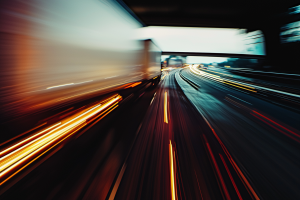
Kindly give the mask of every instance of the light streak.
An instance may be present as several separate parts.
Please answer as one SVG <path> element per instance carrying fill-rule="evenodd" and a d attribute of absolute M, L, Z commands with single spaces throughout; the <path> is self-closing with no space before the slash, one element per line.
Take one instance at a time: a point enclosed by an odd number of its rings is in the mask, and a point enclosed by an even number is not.
<path fill-rule="evenodd" d="M 19 135 L 4 142 L 0 144 L 0 146 L 4 146 L 3 145 L 8 143 L 26 134 L 32 132 L 32 131 L 41 127 L 47 124 L 47 122 L 44 123 L 39 125 L 23 133 Z"/>
<path fill-rule="evenodd" d="M 164 122 L 168 124 L 168 120 L 167 105 L 167 92 L 165 92 L 164 105 Z"/>
<path fill-rule="evenodd" d="M 32 139 L 33 139 L 46 132 L 56 127 L 62 123 L 60 122 L 56 124 L 40 132 L 39 132 L 36 134 L 18 143 L 0 152 L 0 156 L 1 156 L 9 152 L 10 152 L 18 147 L 19 147 L 23 144 L 24 144 Z"/>
<path fill-rule="evenodd" d="M 243 183 L 245 187 L 251 196 L 256 200 L 260 200 L 260 199 L 243 173 L 240 169 L 238 165 L 237 165 L 227 149 L 215 131 L 212 126 L 201 111 L 198 109 L 197 109 L 200 115 L 202 116 L 206 123 L 209 127 L 213 133 L 213 134 L 221 146 L 231 164 L 236 172 Z M 196 105 L 195 107 L 197 108 Z"/>
<path fill-rule="evenodd" d="M 195 169 L 194 171 L 197 182 L 198 187 L 201 198 L 203 200 L 203 197 L 199 183 L 197 175 Z"/>
<path fill-rule="evenodd" d="M 248 188 L 256 200 L 260 200 L 260 199 L 257 194 L 256 194 L 254 190 L 250 184 L 247 179 L 242 172 L 233 159 L 230 156 L 230 161 L 234 167 L 235 169 L 238 173 L 239 176 L 240 174 L 240 178 L 244 181 L 242 182 L 247 185 Z"/>
<path fill-rule="evenodd" d="M 293 134 L 293 135 L 297 135 L 295 136 L 300 137 L 300 135 L 299 135 L 296 133 L 290 130 L 274 121 L 259 113 L 254 110 L 252 110 L 254 113 L 264 118 L 280 127 L 285 130 Z"/>
<path fill-rule="evenodd" d="M 224 80 L 224 82 L 228 82 L 233 84 L 236 85 L 249 88 L 254 90 L 255 88 L 242 84 L 241 84 L 237 82 L 226 80 Z"/>
<path fill-rule="evenodd" d="M 241 84 L 235 81 L 229 81 L 228 79 L 215 77 L 212 76 L 217 76 L 206 72 L 199 70 L 196 68 L 190 67 L 191 72 L 192 72 L 195 74 L 203 76 L 213 80 L 218 81 L 229 85 L 231 84 L 235 84 L 230 86 L 238 87 L 240 87 L 236 85 L 244 86 L 239 88 L 244 89 L 253 92 L 258 92 L 254 90 L 249 90 L 251 89 L 255 89 L 265 90 L 270 92 L 274 92 L 277 93 L 294 97 L 299 98 L 300 98 L 300 95 L 292 93 L 282 91 L 273 89 L 260 86 L 256 85 L 248 84 Z M 231 83 L 226 83 L 225 83 L 226 81 Z M 251 88 L 250 89 L 246 89 L 249 88 Z M 245 87 L 246 87 L 248 88 L 244 88 Z M 255 88 L 254 87 L 255 85 Z"/>
<path fill-rule="evenodd" d="M 90 82 L 94 81 L 92 80 L 88 80 L 90 81 L 86 81 L 77 83 L 74 84 L 80 84 Z"/>
<path fill-rule="evenodd" d="M 209 72 L 221 74 L 223 75 L 232 77 L 233 76 L 223 73 L 214 71 L 206 69 L 206 71 L 211 71 Z"/>
<path fill-rule="evenodd" d="M 260 199 L 256 193 L 247 179 L 244 175 L 243 173 L 235 162 L 227 149 L 212 127 L 208 121 L 203 115 L 204 114 L 200 113 L 212 131 L 214 135 L 218 141 L 226 155 L 228 159 L 234 168 L 236 172 L 239 176 L 243 183 L 247 189 L 250 195 L 254 195 L 253 196 L 256 200 L 260 200 Z"/>
<path fill-rule="evenodd" d="M 210 79 L 212 79 L 219 82 L 239 88 L 253 92 L 258 92 L 254 90 L 256 89 L 255 88 L 250 86 L 233 81 L 231 81 L 227 79 L 222 78 L 219 76 L 208 73 L 191 67 L 192 68 L 190 68 L 193 73 L 206 77 Z"/>
<path fill-rule="evenodd" d="M 232 86 L 235 87 L 239 88 L 253 92 L 257 92 L 257 91 L 245 88 L 245 87 L 238 86 L 234 84 L 226 83 L 230 81 L 224 81 L 224 83 Z"/>
<path fill-rule="evenodd" d="M 300 143 L 300 140 L 298 139 L 296 139 L 299 138 L 300 136 L 300 135 L 286 128 L 270 119 L 259 113 L 253 110 L 251 110 L 255 113 L 249 113 L 258 119 L 262 121 L 276 130 L 282 133 L 296 141 Z M 292 134 L 294 134 L 292 135 L 291 135 L 287 133 L 288 132 Z M 294 135 L 298 137 L 297 138 L 295 138 L 293 135 Z M 286 133 L 285 131 L 286 131 L 287 131 Z M 282 130 L 283 129 L 285 130 Z"/>
<path fill-rule="evenodd" d="M 123 89 L 131 88 L 129 87 L 134 87 L 142 83 L 143 82 L 135 82 L 137 83 L 133 83 L 128 86 L 127 86 Z"/>
<path fill-rule="evenodd" d="M 155 98 L 156 93 L 155 93 L 150 103 L 150 106 Z"/>
<path fill-rule="evenodd" d="M 104 79 L 108 79 L 116 77 L 118 76 L 110 76 L 112 77 L 107 77 Z"/>
<path fill-rule="evenodd" d="M 170 139 L 169 148 L 169 153 L 170 169 L 170 173 L 171 189 L 171 194 L 172 200 L 176 200 L 175 188 L 174 167 L 173 158 L 174 160 L 173 154 L 173 150 L 171 141 Z"/>
<path fill-rule="evenodd" d="M 213 164 L 215 168 L 217 174 L 222 187 L 222 189 L 227 200 L 230 200 L 231 199 L 228 191 L 222 176 L 219 168 L 216 161 L 209 144 L 205 136 L 206 135 L 203 135 L 207 148 Z"/>
<path fill-rule="evenodd" d="M 52 86 L 45 89 L 50 89 L 54 88 L 61 87 L 69 85 L 73 85 L 75 83 L 67 83 L 69 84 L 65 84 L 54 86 Z"/>
<path fill-rule="evenodd" d="M 65 120 L 45 129 L 18 143 L 0 152 L 0 181 L 1 181 L 0 185 L 7 181 L 7 180 L 20 171 L 47 151 L 59 143 L 63 140 L 72 135 L 92 121 L 91 118 L 107 111 L 110 109 L 112 110 L 118 106 L 116 104 L 123 98 L 119 95 L 115 95 L 74 115 L 70 117 Z M 112 108 L 115 104 L 116 106 Z M 4 181 L 1 180 L 4 178 Z"/>
<path fill-rule="evenodd" d="M 220 153 L 219 155 L 220 157 L 229 176 L 231 181 L 238 196 L 240 200 L 244 199 L 242 198 L 240 193 L 234 180 L 225 161 L 222 155 Z"/>
<path fill-rule="evenodd" d="M 115 184 L 108 200 L 114 200 L 116 194 L 119 186 L 121 182 L 123 176 L 126 168 L 126 164 L 124 162 L 124 165 L 123 165 L 121 170 L 119 174 Z"/>

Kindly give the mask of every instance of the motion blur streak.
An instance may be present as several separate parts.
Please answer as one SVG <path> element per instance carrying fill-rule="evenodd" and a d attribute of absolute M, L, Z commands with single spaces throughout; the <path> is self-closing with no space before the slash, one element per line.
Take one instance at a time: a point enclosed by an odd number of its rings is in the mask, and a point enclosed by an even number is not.
<path fill-rule="evenodd" d="M 160 76 L 161 70 L 159 58 L 161 50 L 153 44 L 147 44 L 146 50 L 144 43 L 137 38 L 137 30 L 143 26 L 116 1 L 103 1 L 61 0 L 57 1 L 31 0 L 24 1 L 14 0 L 5 0 L 0 2 L 0 40 L 1 60 L 0 77 L 1 81 L 0 90 L 1 95 L 0 106 L 1 120 L 8 120 L 57 107 L 63 104 L 69 104 L 114 91 L 123 84 L 134 83 L 131 87 L 138 86 L 139 81 Z M 147 51 L 150 55 L 146 60 Z M 148 66 L 147 62 L 152 62 Z"/>
<path fill-rule="evenodd" d="M 240 169 L 231 157 L 230 156 L 230 161 L 233 165 L 234 167 L 238 172 L 238 173 L 246 185 L 247 187 L 250 191 L 256 200 L 260 200 L 260 199 L 250 184 L 247 179 L 244 175 Z"/>
<path fill-rule="evenodd" d="M 39 125 L 23 133 L 19 135 L 4 142 L 0 144 L 0 146 L 4 146 L 3 145 L 12 141 L 24 135 L 26 135 L 26 134 L 31 132 L 47 124 L 47 122 L 44 123 Z"/>
<path fill-rule="evenodd" d="M 164 122 L 168 124 L 168 111 L 167 107 L 168 107 L 167 92 L 165 92 L 164 105 Z"/>
<path fill-rule="evenodd" d="M 300 143 L 300 140 L 299 140 L 291 135 L 287 133 L 281 129 L 279 129 L 281 128 L 282 128 L 295 135 L 298 137 L 300 136 L 295 133 L 289 130 L 273 121 L 254 111 L 252 111 L 256 114 L 251 113 L 251 115 L 252 115 L 258 119 L 265 123 L 276 130 L 282 133 L 291 138 L 299 143 Z M 262 117 L 264 118 L 261 118 Z M 266 121 L 267 120 L 269 121 Z M 277 124 L 277 127 L 276 126 Z M 281 127 L 279 128 L 278 127 Z"/>
<path fill-rule="evenodd" d="M 108 200 L 114 200 L 116 194 L 122 178 L 126 168 L 126 164 L 123 165 L 118 177 L 113 189 Z"/>
<path fill-rule="evenodd" d="M 73 85 L 75 83 L 69 83 L 67 84 L 59 85 L 46 88 L 49 89 L 54 88 L 61 87 L 69 85 Z"/>
<path fill-rule="evenodd" d="M 167 74 L 165 74 L 162 78 L 161 80 L 163 80 Z"/>
<path fill-rule="evenodd" d="M 176 192 L 175 183 L 174 167 L 174 163 L 172 162 L 174 162 L 173 151 L 171 140 L 170 139 L 169 148 L 169 154 L 170 170 L 170 176 L 171 192 L 172 200 L 176 200 L 177 199 L 176 196 L 178 196 L 174 193 Z"/>
<path fill-rule="evenodd" d="M 290 130 L 274 121 L 261 114 L 256 111 L 253 110 L 254 113 L 266 119 L 276 125 L 289 132 L 292 133 L 292 134 L 298 136 L 296 137 L 300 137 L 300 135 Z"/>
<path fill-rule="evenodd" d="M 143 82 L 135 82 L 137 83 L 133 83 L 128 86 L 123 89 L 125 89 L 129 88 L 134 87 L 142 83 Z"/>
<path fill-rule="evenodd" d="M 104 100 L 99 103 L 95 104 L 72 116 L 24 140 L 6 149 L 1 152 L 0 165 L 0 179 L 6 178 L 6 179 L 1 182 L 0 185 L 7 181 L 7 175 L 11 179 L 11 174 L 21 168 L 29 162 L 37 157 L 41 154 L 46 151 L 50 148 L 73 134 L 89 123 L 91 118 L 96 116 L 100 114 L 103 114 L 112 108 L 116 108 L 117 103 L 123 99 L 120 95 L 116 94 Z"/>
<path fill-rule="evenodd" d="M 44 133 L 56 127 L 62 123 L 60 122 L 56 124 L 40 132 L 39 132 L 36 134 L 18 143 L 0 152 L 0 156 L 4 156 L 3 155 L 8 153 L 14 150 L 24 144 L 32 140 L 33 139 L 34 139 Z"/>
<path fill-rule="evenodd" d="M 190 69 L 193 73 L 200 75 L 201 75 L 210 79 L 235 87 L 249 91 L 254 92 L 258 92 L 254 90 L 256 88 L 247 85 L 232 81 L 230 81 L 220 77 L 220 76 L 215 75 L 202 71 L 198 69 L 195 66 L 191 66 Z"/>
<path fill-rule="evenodd" d="M 240 169 L 233 159 L 232 157 L 223 143 L 214 130 L 210 124 L 204 116 L 203 117 L 204 119 L 212 131 L 214 135 L 220 144 L 225 153 L 229 160 L 232 165 L 242 181 L 246 187 L 248 191 L 256 200 L 260 200 L 260 199 L 254 190 L 249 182 Z"/>
<path fill-rule="evenodd" d="M 247 90 L 252 92 L 256 92 L 257 91 L 253 90 L 246 88 L 244 88 L 248 86 L 246 86 L 241 84 L 239 84 L 229 81 L 224 81 L 226 80 L 222 81 L 226 84 L 236 87 Z M 239 86 L 240 85 L 245 86 L 243 87 Z"/>
<path fill-rule="evenodd" d="M 284 95 L 289 97 L 290 98 L 297 98 L 297 100 L 300 96 L 299 94 L 294 94 L 298 92 L 296 91 L 291 91 L 286 88 L 284 90 L 286 90 L 285 92 L 282 87 L 277 87 L 277 89 L 274 89 L 272 84 L 264 85 L 255 81 L 249 81 L 251 82 L 250 84 L 248 80 L 247 83 L 241 84 L 240 82 L 243 80 L 239 80 L 239 82 L 230 80 L 204 71 L 208 71 L 219 74 L 221 73 L 217 72 L 205 69 L 199 69 L 195 66 L 190 66 L 190 71 L 193 73 L 219 82 L 222 83 L 243 89 L 253 92 L 257 93 L 257 89 L 264 93 L 265 92 L 276 93 L 280 95 Z M 225 75 L 227 75 L 222 73 L 221 74 Z"/>
<path fill-rule="evenodd" d="M 204 134 L 203 137 L 206 145 L 211 159 L 216 171 L 219 181 L 220 181 L 223 193 L 224 194 L 226 199 L 229 200 L 231 199 L 227 189 L 226 185 L 222 176 L 219 168 L 216 161 L 211 149 L 211 148 Z"/>
<path fill-rule="evenodd" d="M 154 93 L 153 97 L 150 103 L 150 106 L 155 98 L 156 93 Z"/>
<path fill-rule="evenodd" d="M 231 181 L 238 196 L 240 200 L 242 200 L 241 194 L 240 193 L 232 176 L 224 159 L 222 155 L 220 153 L 219 155 L 220 157 L 229 176 Z"/>

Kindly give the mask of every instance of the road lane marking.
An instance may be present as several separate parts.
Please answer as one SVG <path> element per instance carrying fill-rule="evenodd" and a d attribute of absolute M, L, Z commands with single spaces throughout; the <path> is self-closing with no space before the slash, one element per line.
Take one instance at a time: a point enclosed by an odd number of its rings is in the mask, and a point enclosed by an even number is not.
<path fill-rule="evenodd" d="M 156 93 L 154 93 L 154 95 L 150 103 L 150 106 L 155 98 Z"/>
<path fill-rule="evenodd" d="M 124 165 L 123 165 L 121 170 L 119 174 L 115 184 L 112 191 L 110 196 L 109 199 L 110 200 L 114 200 L 116 194 L 120 184 L 125 171 L 127 165 L 126 164 L 125 162 Z"/>

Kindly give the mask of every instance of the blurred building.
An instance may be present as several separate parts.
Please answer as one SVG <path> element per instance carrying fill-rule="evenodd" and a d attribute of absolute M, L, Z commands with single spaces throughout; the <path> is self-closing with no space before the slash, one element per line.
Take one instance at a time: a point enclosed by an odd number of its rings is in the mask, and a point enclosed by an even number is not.
<path fill-rule="evenodd" d="M 186 62 L 186 56 L 179 56 L 171 55 L 163 61 L 163 66 L 166 67 L 175 67 L 173 68 L 183 67 Z"/>

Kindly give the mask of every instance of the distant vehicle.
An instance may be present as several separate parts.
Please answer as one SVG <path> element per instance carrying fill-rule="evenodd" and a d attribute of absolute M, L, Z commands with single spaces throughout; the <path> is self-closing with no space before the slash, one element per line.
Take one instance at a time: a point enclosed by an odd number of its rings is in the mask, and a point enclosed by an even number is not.
<path fill-rule="evenodd" d="M 1 88 L 0 113 L 6 116 L 20 115 L 54 107 L 108 93 L 115 90 L 125 84 L 134 82 L 149 81 L 153 82 L 154 86 L 159 82 L 161 74 L 161 51 L 151 40 L 139 41 L 131 38 L 142 25 L 116 1 L 105 3 L 101 1 L 82 1 L 74 6 L 70 0 L 59 0 L 64 5 L 68 5 L 70 11 L 65 13 L 63 9 L 55 9 L 61 5 L 53 1 L 38 1 L 38 5 L 26 4 L 26 10 L 15 9 L 13 5 L 18 5 L 19 0 L 12 0 L 9 10 L 18 10 L 12 15 L 7 15 L 7 20 L 11 22 L 14 31 L 8 31 L 0 35 L 0 41 L 5 43 L 9 48 L 5 50 L 8 56 L 0 61 L 1 65 L 0 72 Z M 84 18 L 79 17 L 75 10 L 80 3 L 89 9 L 81 9 Z M 96 6 L 97 12 L 91 15 L 88 12 Z M 93 20 L 95 16 L 107 20 Z M 121 26 L 120 31 L 116 32 L 117 26 Z M 44 23 L 37 23 L 38 19 Z M 111 19 L 115 23 L 108 23 Z M 15 24 L 18 30 L 14 30 Z M 66 35 L 73 35 L 67 38 Z"/>

